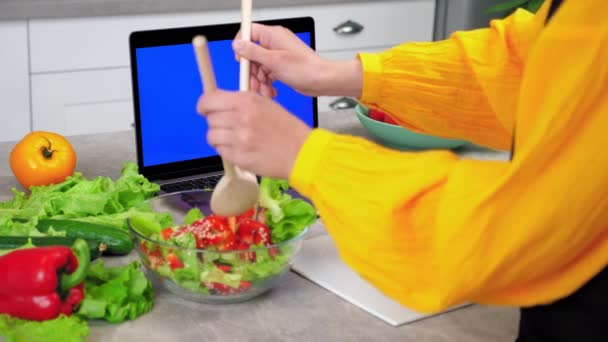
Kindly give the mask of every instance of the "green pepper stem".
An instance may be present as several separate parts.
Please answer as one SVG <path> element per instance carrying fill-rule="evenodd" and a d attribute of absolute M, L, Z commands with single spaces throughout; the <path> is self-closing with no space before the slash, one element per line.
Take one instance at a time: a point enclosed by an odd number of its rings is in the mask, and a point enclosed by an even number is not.
<path fill-rule="evenodd" d="M 78 261 L 78 266 L 76 270 L 69 274 L 62 274 L 60 281 L 60 287 L 62 291 L 69 291 L 69 289 L 81 283 L 85 279 L 87 271 L 89 267 L 90 261 L 90 253 L 88 245 L 86 241 L 82 239 L 77 239 L 72 247 L 72 249 Z"/>

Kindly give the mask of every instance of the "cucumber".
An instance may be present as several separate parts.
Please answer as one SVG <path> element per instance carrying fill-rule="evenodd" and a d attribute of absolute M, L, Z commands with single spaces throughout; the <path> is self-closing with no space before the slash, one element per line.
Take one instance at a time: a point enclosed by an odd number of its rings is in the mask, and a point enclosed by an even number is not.
<path fill-rule="evenodd" d="M 71 237 L 35 237 L 13 236 L 0 236 L 0 250 L 8 250 L 18 248 L 24 245 L 31 239 L 33 245 L 37 247 L 50 246 L 58 246 L 56 245 L 72 247 L 77 238 Z M 92 241 L 87 241 L 91 257 L 91 260 L 98 258 L 105 249 L 105 245 Z"/>
<path fill-rule="evenodd" d="M 124 255 L 129 253 L 133 248 L 133 241 L 129 233 L 123 230 L 118 229 L 114 227 L 91 223 L 72 220 L 54 219 L 40 219 L 36 227 L 40 232 L 45 233 L 52 227 L 55 231 L 65 232 L 67 237 L 80 238 L 89 241 L 93 241 L 100 244 L 104 243 L 107 247 L 106 252 L 113 255 Z"/>

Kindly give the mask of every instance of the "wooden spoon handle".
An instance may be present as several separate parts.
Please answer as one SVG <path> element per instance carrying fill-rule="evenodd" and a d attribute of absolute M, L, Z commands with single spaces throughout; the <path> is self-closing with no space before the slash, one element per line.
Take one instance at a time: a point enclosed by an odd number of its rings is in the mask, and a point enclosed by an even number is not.
<path fill-rule="evenodd" d="M 211 92 L 217 89 L 216 81 L 211 62 L 210 56 L 208 51 L 207 40 L 204 36 L 198 35 L 193 38 L 193 45 L 198 66 L 199 72 L 203 86 L 206 92 Z"/>
<path fill-rule="evenodd" d="M 252 0 L 241 0 L 241 39 L 247 41 L 251 41 Z M 242 91 L 248 91 L 250 87 L 250 60 L 241 57 L 240 62 L 240 85 L 239 89 Z"/>
<path fill-rule="evenodd" d="M 211 92 L 216 91 L 217 88 L 216 81 L 211 62 L 211 59 L 208 51 L 207 40 L 204 36 L 199 35 L 194 37 L 192 42 L 194 49 L 198 67 L 202 82 L 205 92 Z M 233 164 L 222 158 L 223 165 L 225 174 L 232 177 L 236 171 Z"/>

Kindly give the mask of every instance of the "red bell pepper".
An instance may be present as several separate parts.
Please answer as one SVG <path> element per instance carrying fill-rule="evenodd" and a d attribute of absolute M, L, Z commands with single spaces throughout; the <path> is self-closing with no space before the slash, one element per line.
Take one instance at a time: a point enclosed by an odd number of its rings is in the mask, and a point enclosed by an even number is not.
<path fill-rule="evenodd" d="M 40 321 L 54 319 L 61 314 L 70 315 L 75 307 L 81 302 L 84 296 L 83 283 L 90 260 L 90 254 L 87 243 L 83 240 L 77 240 L 72 248 L 61 246 L 39 247 L 16 250 L 0 257 L 0 313 L 6 314 L 23 319 Z"/>

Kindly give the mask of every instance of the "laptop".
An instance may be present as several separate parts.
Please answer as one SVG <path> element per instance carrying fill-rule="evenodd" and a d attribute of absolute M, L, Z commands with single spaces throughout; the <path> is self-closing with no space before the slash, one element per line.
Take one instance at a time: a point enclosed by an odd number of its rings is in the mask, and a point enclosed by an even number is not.
<path fill-rule="evenodd" d="M 240 28 L 240 23 L 165 29 L 133 32 L 130 36 L 130 53 L 138 170 L 150 180 L 159 184 L 163 193 L 195 189 L 212 189 L 223 173 L 221 159 L 215 149 L 206 142 L 207 120 L 196 112 L 196 102 L 204 90 L 196 63 L 194 52 L 191 42 L 193 37 L 200 34 L 206 36 L 218 88 L 235 91 L 239 89 L 239 65 L 234 56 L 232 42 Z M 278 92 L 276 101 L 311 127 L 318 127 L 317 98 L 303 95 L 277 80 L 274 85 Z M 303 17 L 259 22 L 268 25 L 280 25 L 289 29 L 310 47 L 315 49 L 315 35 L 314 20 L 309 17 Z"/>

